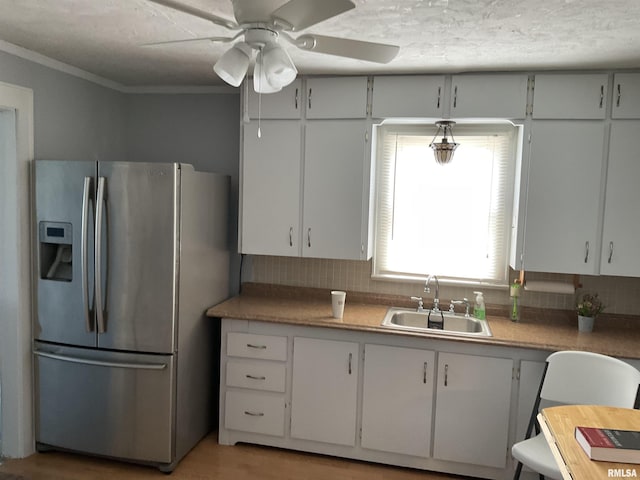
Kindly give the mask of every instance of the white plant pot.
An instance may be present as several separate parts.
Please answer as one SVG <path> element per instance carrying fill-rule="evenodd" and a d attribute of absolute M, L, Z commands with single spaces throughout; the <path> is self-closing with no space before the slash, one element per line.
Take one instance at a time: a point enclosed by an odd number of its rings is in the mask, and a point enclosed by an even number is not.
<path fill-rule="evenodd" d="M 594 323 L 595 317 L 589 317 L 578 315 L 578 326 L 579 332 L 592 332 Z"/>

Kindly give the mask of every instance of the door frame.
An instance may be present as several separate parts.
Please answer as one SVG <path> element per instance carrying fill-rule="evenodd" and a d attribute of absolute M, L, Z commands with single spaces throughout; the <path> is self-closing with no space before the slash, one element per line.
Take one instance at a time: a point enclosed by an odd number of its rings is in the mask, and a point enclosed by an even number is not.
<path fill-rule="evenodd" d="M 31 334 L 32 296 L 32 272 L 31 253 L 32 249 L 30 167 L 34 154 L 34 111 L 33 90 L 20 86 L 0 82 L 0 109 L 16 111 L 16 153 L 15 162 L 0 162 L 0 179 L 4 179 L 3 188 L 0 188 L 0 223 L 3 227 L 0 240 L 0 332 L 0 374 L 2 401 L 2 450 L 0 454 L 9 457 L 25 457 L 34 452 L 33 389 Z"/>

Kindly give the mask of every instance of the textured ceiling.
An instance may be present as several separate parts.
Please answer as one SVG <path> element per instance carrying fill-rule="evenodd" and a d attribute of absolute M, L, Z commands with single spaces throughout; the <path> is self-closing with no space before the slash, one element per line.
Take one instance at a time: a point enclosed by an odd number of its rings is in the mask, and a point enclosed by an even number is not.
<path fill-rule="evenodd" d="M 400 53 L 390 64 L 383 65 L 300 51 L 289 44 L 288 49 L 301 74 L 391 73 L 420 72 L 424 73 L 500 70 L 623 68 L 640 68 L 640 0 L 354 0 L 357 8 L 311 27 L 308 32 L 400 45 Z M 229 46 L 206 41 L 150 47 L 141 46 L 146 43 L 207 36 L 228 36 L 228 31 L 207 21 L 142 0 L 0 0 L 0 40 L 28 49 L 126 86 L 185 85 L 222 85 L 210 67 Z M 233 20 L 233 12 L 230 0 L 181 0 L 188 4 Z M 286 0 L 256 0 L 278 7 Z"/>

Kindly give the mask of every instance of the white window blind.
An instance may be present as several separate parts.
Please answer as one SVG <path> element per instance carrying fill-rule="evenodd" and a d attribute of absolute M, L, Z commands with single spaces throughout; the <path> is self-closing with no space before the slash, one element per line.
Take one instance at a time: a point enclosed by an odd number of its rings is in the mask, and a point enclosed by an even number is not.
<path fill-rule="evenodd" d="M 429 146 L 435 132 L 433 127 L 410 125 L 382 125 L 378 131 L 378 150 L 376 230 L 373 277 L 409 278 L 420 277 L 433 273 L 452 281 L 503 285 L 508 283 L 507 272 L 515 164 L 517 127 L 503 124 L 480 124 L 476 125 L 457 125 L 454 129 L 455 139 L 460 145 L 448 165 L 438 165 Z"/>

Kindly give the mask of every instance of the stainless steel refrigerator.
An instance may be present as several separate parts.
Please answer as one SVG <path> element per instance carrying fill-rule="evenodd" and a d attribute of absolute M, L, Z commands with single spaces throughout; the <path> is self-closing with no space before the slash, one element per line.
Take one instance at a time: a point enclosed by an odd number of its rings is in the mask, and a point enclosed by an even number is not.
<path fill-rule="evenodd" d="M 196 171 L 187 164 L 99 162 L 38 160 L 34 162 L 36 240 L 35 269 L 36 305 L 33 326 L 36 393 L 36 440 L 38 450 L 63 449 L 155 465 L 164 471 L 172 471 L 180 459 L 209 431 L 214 411 L 215 344 L 213 323 L 205 318 L 206 308 L 228 297 L 229 258 L 227 236 L 227 220 L 229 177 Z"/>

